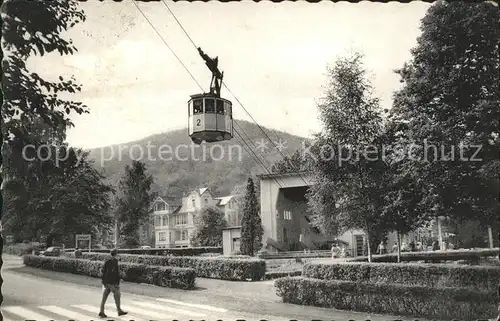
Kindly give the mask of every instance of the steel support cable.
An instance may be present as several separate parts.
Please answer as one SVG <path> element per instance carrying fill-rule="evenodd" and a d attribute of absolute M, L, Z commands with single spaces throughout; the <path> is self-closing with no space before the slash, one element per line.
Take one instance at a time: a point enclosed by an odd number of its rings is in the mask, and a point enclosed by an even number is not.
<path fill-rule="evenodd" d="M 285 160 L 286 157 L 272 140 L 257 122 L 231 90 L 228 87 L 226 83 L 222 80 L 222 84 L 235 99 L 254 122 L 267 138 L 271 142 Z M 162 2 L 176 21 L 179 26 L 185 34 L 196 50 L 199 50 L 195 43 L 189 35 L 188 33 L 177 18 L 166 2 L 162 0 Z M 298 174 L 305 184 L 309 185 L 300 173 L 300 169 L 298 171 L 292 163 L 288 164 L 292 167 L 296 174 Z M 277 133 L 274 134 L 278 137 Z"/>
<path fill-rule="evenodd" d="M 203 88 L 200 84 L 185 65 L 175 52 L 168 44 L 164 38 L 161 35 L 137 4 L 134 1 L 134 4 L 136 7 L 156 33 L 160 38 L 162 41 L 169 49 L 188 73 L 195 82 L 200 88 L 203 92 Z M 269 174 L 271 174 L 271 171 L 269 170 L 252 150 L 237 131 L 235 132 L 239 135 L 243 142 L 248 148 L 247 152 L 250 151 L 249 155 L 252 157 L 252 154 L 256 157 Z M 280 187 L 282 186 L 276 181 Z"/>

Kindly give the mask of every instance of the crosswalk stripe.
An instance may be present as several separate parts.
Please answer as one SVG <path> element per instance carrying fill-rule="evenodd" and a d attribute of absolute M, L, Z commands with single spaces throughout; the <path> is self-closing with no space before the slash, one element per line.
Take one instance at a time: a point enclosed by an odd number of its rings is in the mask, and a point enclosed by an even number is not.
<path fill-rule="evenodd" d="M 134 313 L 134 314 L 138 314 L 154 318 L 154 319 L 165 320 L 167 316 L 166 317 L 164 313 L 159 313 L 152 311 L 150 311 L 139 308 L 128 306 L 122 306 L 123 310 Z M 170 317 L 167 318 L 170 319 Z"/>
<path fill-rule="evenodd" d="M 99 307 L 95 307 L 88 305 L 72 305 L 72 307 L 73 307 L 84 310 L 90 312 L 98 313 L 100 308 Z M 117 318 L 121 320 L 133 320 L 137 321 L 142 319 L 142 318 L 135 316 L 133 316 L 128 314 L 124 316 L 114 316 L 111 318 Z M 109 313 L 108 316 L 109 318 Z"/>
<path fill-rule="evenodd" d="M 10 307 L 3 307 L 2 310 L 14 314 L 23 318 L 23 320 L 50 320 L 51 318 L 47 316 L 38 313 L 19 306 L 12 306 Z"/>
<path fill-rule="evenodd" d="M 161 298 L 157 298 L 156 300 L 162 302 L 171 303 L 191 307 L 208 310 L 211 311 L 222 312 L 226 312 L 229 310 L 221 308 L 220 308 L 204 305 L 188 303 L 180 301 L 173 300 Z"/>
<path fill-rule="evenodd" d="M 131 302 L 135 305 L 138 305 L 147 308 L 149 308 L 161 310 L 169 312 L 184 314 L 189 316 L 202 317 L 207 315 L 205 314 L 204 314 L 196 312 L 184 310 L 166 306 L 162 306 L 158 304 L 154 304 L 145 302 Z"/>
<path fill-rule="evenodd" d="M 57 314 L 74 320 L 93 320 L 97 319 L 96 316 L 92 316 L 86 315 L 76 312 L 59 307 L 55 306 L 41 306 L 38 308 L 40 308 L 49 312 Z"/>

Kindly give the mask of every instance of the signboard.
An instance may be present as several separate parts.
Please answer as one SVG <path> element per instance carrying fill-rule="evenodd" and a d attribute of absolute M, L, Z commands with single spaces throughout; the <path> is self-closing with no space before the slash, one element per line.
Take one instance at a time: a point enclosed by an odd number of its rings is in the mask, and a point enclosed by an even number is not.
<path fill-rule="evenodd" d="M 91 250 L 91 235 L 89 234 L 77 234 L 75 237 L 76 245 L 76 249 L 82 249 L 87 246 L 84 244 L 88 242 L 88 247 L 90 252 Z"/>

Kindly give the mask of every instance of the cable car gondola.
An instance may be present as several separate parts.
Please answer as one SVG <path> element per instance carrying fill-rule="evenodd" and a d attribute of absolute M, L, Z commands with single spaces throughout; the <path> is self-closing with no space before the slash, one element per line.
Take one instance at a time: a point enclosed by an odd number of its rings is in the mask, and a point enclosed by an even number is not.
<path fill-rule="evenodd" d="M 200 145 L 203 141 L 210 143 L 227 140 L 233 139 L 233 128 L 232 105 L 231 101 L 220 97 L 220 91 L 222 83 L 223 73 L 218 70 L 218 57 L 212 59 L 199 48 L 198 51 L 212 73 L 212 78 L 209 93 L 191 95 L 191 99 L 188 102 L 188 133 L 194 143 Z"/>

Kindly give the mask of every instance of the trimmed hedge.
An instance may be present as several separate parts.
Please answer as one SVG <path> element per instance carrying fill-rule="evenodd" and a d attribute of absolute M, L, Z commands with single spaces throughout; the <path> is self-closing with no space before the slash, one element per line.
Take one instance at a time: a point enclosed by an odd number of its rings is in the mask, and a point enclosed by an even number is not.
<path fill-rule="evenodd" d="M 124 281 L 150 284 L 165 287 L 185 289 L 187 290 L 194 289 L 196 274 L 193 269 L 172 267 L 155 266 L 133 263 L 121 263 L 119 266 L 121 277 Z M 84 275 L 94 277 L 101 277 L 101 273 L 104 262 L 94 260 L 76 259 L 64 257 L 44 257 L 29 255 L 25 255 L 22 262 L 27 266 L 48 270 L 60 272 Z"/>
<path fill-rule="evenodd" d="M 212 278 L 217 279 L 237 281 L 244 281 L 250 279 L 254 281 L 265 279 L 266 267 L 265 261 L 251 258 L 245 258 L 239 259 L 228 257 L 224 258 L 216 257 L 180 257 L 172 256 L 168 257 L 162 256 L 134 255 L 126 254 L 118 255 L 118 260 L 125 262 L 135 263 L 160 266 L 170 266 L 190 268 L 194 269 L 198 277 Z M 109 257 L 109 254 L 93 253 L 82 253 L 84 259 L 102 261 Z"/>
<path fill-rule="evenodd" d="M 434 251 L 420 252 L 401 252 L 401 261 L 404 262 L 427 261 L 431 262 L 446 261 L 457 261 L 462 260 L 475 262 L 479 262 L 481 258 L 490 257 L 495 257 L 499 255 L 500 250 L 499 248 L 485 249 L 463 250 Z M 372 258 L 372 262 L 397 262 L 397 253 L 390 253 L 392 254 L 378 255 L 374 255 Z M 353 262 L 368 262 L 368 257 L 357 257 L 355 258 L 349 258 L 346 260 Z"/>
<path fill-rule="evenodd" d="M 296 276 L 300 276 L 302 275 L 302 271 L 274 271 L 272 272 L 266 272 L 265 279 L 268 280 L 281 278 L 289 276 L 291 277 Z"/>
<path fill-rule="evenodd" d="M 306 264 L 303 268 L 303 276 L 309 278 L 328 280 L 335 280 L 370 283 L 391 283 L 414 286 L 437 287 L 461 287 L 490 292 L 495 292 L 500 282 L 500 268 L 491 266 L 460 266 L 441 264 L 423 264 L 379 263 L 354 263 L 322 264 Z"/>
<path fill-rule="evenodd" d="M 328 280 L 322 280 L 298 277 L 285 277 L 275 281 L 278 296 L 282 297 L 284 302 L 289 303 L 363 312 L 410 316 L 414 317 L 435 318 L 446 320 L 457 319 L 461 320 L 486 319 L 496 316 L 497 298 L 489 294 L 469 289 L 455 288 L 434 288 L 396 284 L 384 284 L 380 283 L 374 284 L 348 281 Z"/>
<path fill-rule="evenodd" d="M 190 256 L 198 256 L 207 253 L 211 253 L 222 254 L 222 247 L 193 247 L 191 248 L 163 248 L 141 249 L 118 249 L 118 253 L 121 254 L 159 255 Z M 111 251 L 108 249 L 92 249 L 92 253 L 108 253 Z M 84 249 L 82 252 L 90 252 Z"/>
<path fill-rule="evenodd" d="M 273 253 L 261 252 L 256 255 L 262 259 L 285 259 L 308 258 L 314 258 L 331 257 L 331 250 L 316 250 L 311 252 L 295 251 L 281 252 Z"/>
<path fill-rule="evenodd" d="M 4 246 L 3 251 L 4 254 L 14 255 L 19 256 L 28 255 L 32 254 L 33 251 L 38 252 L 38 253 L 45 248 L 44 244 L 34 242 L 36 243 L 25 243 L 11 244 Z"/>

